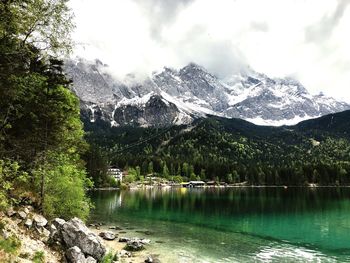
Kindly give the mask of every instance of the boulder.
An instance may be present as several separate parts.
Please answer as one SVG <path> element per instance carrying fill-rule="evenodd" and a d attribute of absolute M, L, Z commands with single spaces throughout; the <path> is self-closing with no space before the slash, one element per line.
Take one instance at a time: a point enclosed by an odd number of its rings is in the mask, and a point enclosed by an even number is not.
<path fill-rule="evenodd" d="M 36 233 L 38 234 L 38 238 L 42 241 L 46 243 L 47 241 L 48 243 L 51 234 L 50 231 L 45 228 L 41 227 L 35 227 Z"/>
<path fill-rule="evenodd" d="M 46 239 L 48 239 L 49 238 L 51 233 L 50 232 L 50 231 L 45 228 L 43 228 L 42 232 L 42 236 Z"/>
<path fill-rule="evenodd" d="M 94 258 L 98 261 L 102 259 L 106 252 L 106 249 L 99 238 L 93 233 L 89 230 L 81 220 L 77 218 L 73 218 L 63 224 L 61 231 L 60 231 L 64 245 L 68 248 L 76 246 L 80 248 L 82 252 L 86 255 L 92 256 Z"/>
<path fill-rule="evenodd" d="M 79 247 L 75 246 L 66 251 L 66 258 L 68 262 L 69 263 L 95 263 L 97 262 L 93 257 L 89 256 L 86 258 L 82 251 L 81 251 Z"/>
<path fill-rule="evenodd" d="M 27 215 L 28 214 L 24 211 L 19 211 L 18 214 L 19 217 L 24 220 L 25 218 L 26 220 Z"/>
<path fill-rule="evenodd" d="M 124 237 L 120 237 L 118 241 L 121 242 L 127 242 L 131 240 L 130 238 Z"/>
<path fill-rule="evenodd" d="M 151 255 L 147 257 L 144 262 L 147 263 L 160 263 L 160 261 L 157 257 L 156 255 Z"/>
<path fill-rule="evenodd" d="M 40 227 L 45 227 L 47 225 L 48 221 L 43 216 L 39 215 L 35 215 L 33 218 L 33 219 L 35 226 Z"/>
<path fill-rule="evenodd" d="M 56 234 L 58 230 L 57 229 L 55 225 L 54 224 L 50 224 L 48 227 L 49 232 L 50 230 L 51 235 L 49 236 L 52 236 L 55 232 Z"/>
<path fill-rule="evenodd" d="M 107 240 L 111 241 L 116 239 L 116 235 L 113 233 L 109 231 L 105 231 L 107 232 L 103 232 L 99 233 L 99 236 L 106 240 Z"/>
<path fill-rule="evenodd" d="M 148 256 L 145 260 L 144 262 L 147 263 L 153 263 L 154 262 L 152 257 L 150 256 Z"/>
<path fill-rule="evenodd" d="M 33 221 L 29 218 L 27 219 L 26 220 L 24 224 L 27 228 L 31 228 L 33 224 Z"/>
<path fill-rule="evenodd" d="M 144 249 L 144 244 L 139 240 L 141 239 L 132 239 L 128 241 L 126 246 L 125 249 L 129 251 L 139 251 Z"/>
<path fill-rule="evenodd" d="M 97 263 L 97 261 L 93 258 L 90 256 L 88 258 L 87 257 L 85 262 L 88 263 Z"/>
<path fill-rule="evenodd" d="M 79 247 L 75 246 L 70 248 L 66 251 L 66 257 L 68 262 L 71 263 L 86 263 L 86 259 L 83 253 Z"/>
<path fill-rule="evenodd" d="M 16 214 L 16 210 L 15 212 L 12 207 L 8 209 L 6 213 L 8 217 L 11 217 L 15 215 Z"/>
<path fill-rule="evenodd" d="M 67 222 L 65 220 L 58 218 L 56 218 L 52 220 L 50 225 L 48 228 L 50 232 L 50 240 L 52 243 L 56 243 L 58 244 L 62 243 L 62 235 L 61 230 L 63 229 L 63 225 Z"/>
<path fill-rule="evenodd" d="M 118 252 L 118 257 L 123 258 L 131 257 L 133 255 L 131 253 L 125 250 L 122 250 Z"/>
<path fill-rule="evenodd" d="M 151 243 L 151 240 L 149 239 L 142 239 L 138 240 L 143 244 L 146 245 Z"/>
<path fill-rule="evenodd" d="M 59 218 L 54 218 L 56 219 L 53 219 L 51 223 L 55 226 L 57 230 L 61 230 L 63 227 L 63 225 L 67 222 L 63 219 Z"/>

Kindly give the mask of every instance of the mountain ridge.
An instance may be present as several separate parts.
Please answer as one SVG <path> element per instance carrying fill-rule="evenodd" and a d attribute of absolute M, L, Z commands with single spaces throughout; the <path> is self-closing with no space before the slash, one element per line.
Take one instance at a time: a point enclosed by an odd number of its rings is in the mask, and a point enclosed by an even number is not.
<path fill-rule="evenodd" d="M 196 118 L 204 117 L 209 114 L 229 118 L 241 118 L 262 125 L 275 125 L 294 124 L 305 119 L 315 118 L 326 114 L 350 109 L 350 105 L 344 102 L 339 102 L 322 94 L 312 96 L 299 81 L 289 78 L 270 78 L 264 74 L 258 73 L 251 70 L 233 75 L 225 80 L 220 79 L 198 64 L 191 63 L 179 70 L 166 67 L 161 71 L 153 73 L 151 77 L 147 78 L 143 81 L 135 81 L 132 75 L 128 76 L 126 81 L 121 82 L 108 73 L 108 66 L 97 60 L 93 64 L 83 59 L 66 61 L 66 72 L 73 80 L 73 89 L 81 100 L 83 109 L 90 116 L 91 121 L 95 121 L 97 117 L 102 118 L 115 126 L 121 125 L 148 126 L 167 126 L 191 123 Z M 97 115 L 93 112 L 101 112 Z"/>

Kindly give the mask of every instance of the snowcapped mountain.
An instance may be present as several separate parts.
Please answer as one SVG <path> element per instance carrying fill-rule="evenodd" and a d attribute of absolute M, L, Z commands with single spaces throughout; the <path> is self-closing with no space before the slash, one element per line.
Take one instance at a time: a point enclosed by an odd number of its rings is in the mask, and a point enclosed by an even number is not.
<path fill-rule="evenodd" d="M 320 94 L 315 96 L 311 95 L 298 81 L 289 78 L 281 79 L 269 77 L 251 70 L 234 75 L 226 79 L 220 79 L 199 65 L 192 63 L 181 69 L 177 70 L 165 67 L 161 72 L 154 73 L 148 78 L 142 81 L 136 81 L 131 74 L 123 81 L 118 80 L 108 73 L 108 66 L 98 60 L 90 62 L 80 58 L 67 61 L 65 70 L 74 82 L 74 90 L 82 102 L 82 112 L 93 121 L 99 118 L 108 121 L 114 126 L 125 125 L 150 126 L 164 126 L 189 123 L 194 119 L 208 115 L 215 115 L 230 118 L 241 118 L 257 124 L 268 125 L 275 125 L 294 124 L 302 120 L 318 117 L 327 114 L 350 109 L 350 105 Z"/>

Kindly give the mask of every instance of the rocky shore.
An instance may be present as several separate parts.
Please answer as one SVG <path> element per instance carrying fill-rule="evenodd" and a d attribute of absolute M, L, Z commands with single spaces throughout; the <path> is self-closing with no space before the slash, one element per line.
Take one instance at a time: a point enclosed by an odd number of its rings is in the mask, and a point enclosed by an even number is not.
<path fill-rule="evenodd" d="M 34 211 L 33 207 L 28 206 L 17 209 L 10 209 L 5 212 L 0 212 L 0 262 L 37 262 L 48 263 L 65 262 L 69 263 L 120 262 L 125 262 L 129 263 L 134 262 L 160 262 L 155 255 L 148 255 L 146 247 L 152 240 L 132 237 L 122 236 L 123 231 L 114 226 L 107 229 L 100 224 L 91 224 L 88 228 L 79 218 L 73 218 L 67 221 L 57 218 L 49 221 L 44 217 Z"/>

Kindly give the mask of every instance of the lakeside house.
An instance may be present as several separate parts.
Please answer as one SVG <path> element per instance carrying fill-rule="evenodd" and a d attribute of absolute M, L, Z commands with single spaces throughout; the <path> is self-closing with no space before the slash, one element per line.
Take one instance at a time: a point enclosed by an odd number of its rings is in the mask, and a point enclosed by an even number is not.
<path fill-rule="evenodd" d="M 194 187 L 201 187 L 205 186 L 205 182 L 203 181 L 190 181 L 187 183 L 182 183 L 182 186 L 185 187 L 193 188 Z"/>
<path fill-rule="evenodd" d="M 122 170 L 115 166 L 110 166 L 107 171 L 107 174 L 116 180 L 122 182 L 123 176 L 124 176 Z"/>

